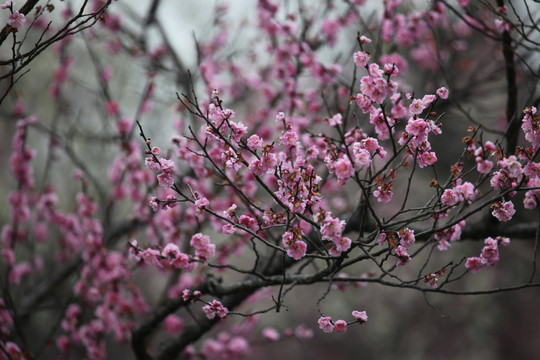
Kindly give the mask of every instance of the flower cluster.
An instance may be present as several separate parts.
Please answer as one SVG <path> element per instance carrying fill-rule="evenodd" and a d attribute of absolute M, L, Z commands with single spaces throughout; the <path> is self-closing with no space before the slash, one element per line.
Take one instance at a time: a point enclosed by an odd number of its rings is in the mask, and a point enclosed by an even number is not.
<path fill-rule="evenodd" d="M 228 310 L 220 301 L 213 299 L 209 304 L 205 305 L 202 309 L 208 318 L 209 319 L 214 319 L 216 315 L 220 318 L 223 318 L 227 316 Z"/>
<path fill-rule="evenodd" d="M 353 323 L 357 322 L 363 324 L 367 322 L 368 318 L 366 311 L 362 311 L 354 310 L 351 315 L 355 318 L 355 322 L 348 323 L 344 320 L 339 320 L 333 321 L 331 317 L 327 316 L 322 316 L 318 319 L 318 323 L 319 327 L 322 331 L 326 333 L 330 333 L 334 331 L 341 332 L 346 332 L 347 326 Z"/>
<path fill-rule="evenodd" d="M 494 266 L 498 263 L 499 259 L 499 255 L 498 244 L 506 246 L 510 243 L 510 239 L 503 237 L 497 237 L 494 239 L 489 237 L 484 240 L 485 245 L 483 248 L 479 257 L 471 257 L 467 259 L 465 266 L 468 269 L 473 273 L 477 272 L 482 268 L 488 266 Z"/>

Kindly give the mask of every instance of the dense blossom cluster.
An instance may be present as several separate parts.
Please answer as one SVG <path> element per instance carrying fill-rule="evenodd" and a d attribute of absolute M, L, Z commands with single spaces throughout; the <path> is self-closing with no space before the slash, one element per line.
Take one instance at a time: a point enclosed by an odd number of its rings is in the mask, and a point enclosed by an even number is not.
<path fill-rule="evenodd" d="M 304 341 L 314 336 L 313 327 L 325 333 L 343 333 L 368 322 L 367 311 L 353 310 L 351 320 L 334 319 L 326 314 L 335 311 L 327 297 L 331 290 L 360 291 L 371 282 L 429 292 L 449 288 L 454 281 L 500 262 L 499 245 L 509 245 L 511 238 L 492 233 L 503 230 L 498 223 L 515 223 L 519 208 L 536 209 L 540 192 L 540 120 L 535 106 L 524 108 L 521 122 L 522 145 L 508 149 L 509 131 L 498 139 L 475 121 L 461 142 L 448 139 L 463 152 L 451 166 L 437 144 L 451 126 L 456 131 L 450 108 L 458 86 L 439 74 L 445 68 L 467 72 L 469 42 L 474 28 L 496 39 L 512 30 L 505 7 L 485 10 L 474 19 L 466 1 L 458 1 L 461 16 L 449 16 L 446 2 L 434 1 L 419 11 L 396 0 L 383 2 L 378 21 L 366 27 L 362 15 L 366 0 L 345 1 L 347 6 L 327 5 L 322 15 L 308 6 L 298 15 L 269 0 L 257 0 L 257 35 L 252 50 L 236 57 L 228 53 L 227 6 L 219 5 L 215 11 L 217 35 L 198 41 L 198 74 L 178 73 L 178 86 L 185 87 L 176 98 L 174 130 L 169 146 L 147 137 L 157 125 L 146 121 L 158 103 L 156 89 L 160 71 L 166 74 L 182 64 L 166 40 L 156 49 L 135 41 L 122 15 L 113 11 L 112 1 L 94 0 L 79 14 L 65 4 L 60 17 L 69 24 L 93 20 L 86 42 L 99 77 L 95 101 L 108 133 L 94 137 L 113 144 L 115 150 L 100 151 L 109 162 L 108 173 L 97 176 L 70 141 L 81 134 L 38 116 L 27 116 L 26 103 L 16 95 L 14 132 L 9 163 L 14 188 L 6 197 L 10 212 L 0 235 L 0 268 L 6 277 L 0 281 L 0 359 L 30 359 L 35 347 L 21 336 L 23 325 L 45 299 L 50 299 L 58 325 L 44 340 L 66 359 L 83 347 L 89 359 L 104 359 L 110 338 L 119 343 L 130 342 L 138 358 L 171 358 L 171 348 L 189 358 L 232 359 L 250 356 L 253 341 L 277 342 L 292 337 Z M 290 300 L 296 286 L 325 283 L 314 305 L 320 314 L 308 326 L 301 324 L 281 331 L 261 323 L 258 315 L 294 305 Z M 59 115 L 67 117 L 70 86 L 78 82 L 73 30 L 51 41 L 60 64 L 52 73 L 49 94 Z M 119 74 L 94 53 L 98 49 L 114 57 L 126 52 L 145 66 L 146 83 L 133 116 L 114 89 Z M 46 12 L 54 12 L 52 4 L 23 14 L 16 1 L 7 0 L 2 6 L 14 47 L 26 26 L 44 36 L 56 27 L 44 21 Z M 448 263 L 436 254 L 456 246 L 464 235 L 485 241 L 479 256 L 460 255 Z M 40 169 L 40 149 L 29 139 L 34 133 L 48 135 L 47 170 Z M 56 168 L 64 155 L 77 168 L 71 178 Z M 415 72 L 426 71 L 437 80 L 414 85 Z M 341 37 L 359 29 L 354 47 L 343 46 Z M 447 33 L 450 46 L 441 46 L 437 37 Z M 64 186 L 57 176 L 76 184 L 76 191 Z M 323 54 L 333 51 L 348 55 L 331 59 Z M 371 269 L 356 277 L 358 263 Z M 478 234 L 470 231 L 484 223 L 491 224 Z M 162 343 L 159 333 L 161 327 L 170 339 Z M 204 336 L 214 326 L 219 328 L 214 337 Z M 14 67 L 8 91 L 16 83 Z M 493 41 L 492 48 L 505 48 L 498 41 Z M 145 27 L 158 20 L 148 17 Z M 49 275 L 47 269 L 60 267 Z"/>

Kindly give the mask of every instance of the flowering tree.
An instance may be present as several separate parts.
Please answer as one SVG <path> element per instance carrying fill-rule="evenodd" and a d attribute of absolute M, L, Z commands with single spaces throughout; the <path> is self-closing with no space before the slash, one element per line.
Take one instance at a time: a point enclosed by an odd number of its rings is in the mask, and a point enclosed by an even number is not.
<path fill-rule="evenodd" d="M 263 324 L 259 332 L 259 315 L 281 311 L 305 285 L 317 286 L 317 297 L 305 306 L 312 308 L 312 322 L 286 334 L 307 340 L 316 331 L 341 332 L 369 321 L 363 303 L 334 315 L 327 300 L 332 292 L 355 292 L 358 287 L 380 285 L 441 294 L 487 294 L 540 286 L 536 278 L 536 251 L 540 235 L 537 206 L 540 190 L 538 65 L 532 55 L 539 50 L 538 7 L 531 4 L 435 0 L 418 7 L 403 1 L 368 2 L 363 0 L 286 5 L 266 0 L 257 1 L 254 19 L 235 27 L 223 4 L 212 10 L 214 30 L 206 37 L 196 37 L 197 64 L 187 65 L 158 16 L 162 1 L 153 0 L 143 18 L 120 1 L 28 2 L 7 1 L 1 6 L 5 23 L 0 35 L 3 132 L 12 134 L 9 185 L 3 185 L 10 211 L 3 214 L 1 238 L 0 359 L 35 359 L 54 354 L 67 358 L 107 358 L 106 343 L 126 344 L 137 359 L 170 359 L 177 358 L 233 359 L 248 355 L 253 340 L 278 341 L 283 334 Z M 464 287 L 462 280 L 492 271 L 512 239 L 529 239 L 530 266 L 525 280 L 516 277 L 512 285 L 481 289 Z M 44 81 L 50 91 L 43 95 L 43 87 L 27 81 Z M 52 74 L 42 69 L 55 62 Z M 240 38 L 248 45 L 234 44 Z"/>

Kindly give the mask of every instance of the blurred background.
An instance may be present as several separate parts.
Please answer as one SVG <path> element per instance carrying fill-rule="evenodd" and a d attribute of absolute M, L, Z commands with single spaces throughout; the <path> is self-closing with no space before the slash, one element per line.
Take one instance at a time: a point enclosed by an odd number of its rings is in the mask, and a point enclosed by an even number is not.
<path fill-rule="evenodd" d="M 350 319 L 350 308 L 367 311 L 370 320 L 364 325 L 351 325 L 345 333 L 324 334 L 317 327 L 318 309 L 303 305 L 323 296 L 327 285 L 297 287 L 285 300 L 285 307 L 278 313 L 261 314 L 249 359 L 318 359 L 322 358 L 347 359 L 536 359 L 540 357 L 540 309 L 540 289 L 532 288 L 495 294 L 462 296 L 426 293 L 400 288 L 388 288 L 375 284 L 347 286 L 330 294 L 323 303 L 322 310 L 336 318 Z M 70 45 L 69 56 L 75 57 L 70 69 L 72 86 L 64 104 L 52 103 L 48 89 L 60 61 L 58 52 L 49 50 L 32 62 L 31 72 L 20 80 L 14 93 L 0 111 L 0 152 L 0 168 L 9 169 L 10 142 L 15 130 L 14 114 L 19 94 L 24 98 L 28 113 L 38 112 L 41 121 L 70 135 L 73 147 L 82 162 L 97 165 L 96 180 L 107 187 L 107 170 L 114 157 L 114 142 L 107 142 L 106 134 L 112 126 L 101 121 L 103 113 L 102 98 L 97 80 L 100 76 L 95 59 L 99 59 L 102 66 L 112 69 L 114 76 L 110 86 L 125 113 L 135 117 L 146 78 L 151 68 L 143 58 L 125 51 L 111 57 L 102 47 L 94 46 L 91 33 L 84 41 L 78 40 Z M 140 35 L 140 21 L 149 15 L 152 4 L 151 0 L 132 1 L 120 0 L 112 6 L 122 17 L 122 25 L 131 32 L 133 42 L 143 42 L 148 49 L 159 49 L 165 35 L 184 66 L 196 73 L 199 60 L 196 44 L 215 36 L 216 1 L 162 1 L 155 15 L 161 24 Z M 443 130 L 454 143 L 433 142 L 441 161 L 450 165 L 459 151 L 461 137 L 466 135 L 467 120 L 464 112 L 483 118 L 485 126 L 501 131 L 504 111 L 504 74 L 481 36 L 477 35 L 467 56 L 478 60 L 466 70 L 480 77 L 478 66 L 492 77 L 481 86 L 472 87 L 469 78 L 454 81 L 455 106 L 440 110 L 445 113 Z M 496 268 L 484 268 L 477 274 L 466 277 L 458 287 L 463 290 L 500 288 L 526 282 L 531 274 L 534 244 L 531 239 L 512 239 L 511 245 L 501 249 L 501 259 Z M 175 123 L 178 104 L 176 93 L 184 80 L 173 77 L 174 71 L 153 69 L 156 95 L 154 104 L 144 119 L 146 131 L 155 143 L 168 143 Z M 36 179 L 51 177 L 64 194 L 60 199 L 62 206 L 72 207 L 79 188 L 71 179 L 73 164 L 66 160 L 55 163 L 52 173 L 48 165 L 50 138 L 36 131 L 28 141 L 38 150 L 36 161 Z M 257 2 L 249 0 L 221 1 L 229 7 L 225 20 L 231 26 L 227 46 L 231 55 L 245 47 L 256 34 L 246 26 L 255 22 Z M 411 61 L 411 88 L 435 87 L 448 80 L 438 77 Z M 443 257 L 474 256 L 479 253 L 482 243 L 464 240 L 450 249 Z M 151 300 L 160 291 L 165 282 L 149 280 L 159 278 L 159 273 L 148 271 L 137 275 L 149 284 L 144 290 Z M 15 183 L 7 171 L 0 171 L 0 199 L 4 202 Z M 313 338 L 302 340 L 286 334 L 294 331 L 300 323 L 313 330 Z M 268 325 L 283 334 L 280 341 L 271 343 L 259 333 Z M 131 351 L 110 343 L 109 358 L 132 358 Z M 365 14 L 379 14 L 383 6 L 377 1 L 369 1 Z M 0 207 L 0 219 L 9 219 L 9 207 Z M 367 266 L 354 269 L 358 276 L 374 270 Z M 331 58 L 333 50 L 322 47 L 321 56 Z M 351 48 L 350 39 L 342 39 L 345 53 Z M 215 335 L 224 329 L 219 325 L 211 332 Z M 100 43 L 111 42 L 111 47 L 115 39 L 99 39 Z M 270 304 L 274 288 L 266 296 Z M 284 6 L 294 8 L 288 1 L 284 1 Z M 61 158 L 66 156 L 60 152 L 55 155 Z M 349 38 L 355 39 L 354 31 Z"/>

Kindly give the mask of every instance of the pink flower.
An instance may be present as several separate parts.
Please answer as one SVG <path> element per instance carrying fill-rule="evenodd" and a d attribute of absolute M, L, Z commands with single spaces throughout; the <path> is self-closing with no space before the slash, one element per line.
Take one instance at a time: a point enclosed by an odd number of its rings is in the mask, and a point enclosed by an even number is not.
<path fill-rule="evenodd" d="M 447 99 L 448 97 L 449 92 L 448 91 L 445 87 L 440 87 L 442 88 L 437 89 L 436 94 L 438 96 L 442 99 Z"/>
<path fill-rule="evenodd" d="M 465 200 L 473 201 L 477 194 L 477 192 L 474 188 L 473 184 L 469 182 L 465 182 L 463 184 L 459 185 L 457 185 L 454 189 L 454 191 L 458 194 Z"/>
<path fill-rule="evenodd" d="M 459 202 L 459 198 L 457 194 L 452 190 L 450 189 L 446 189 L 441 197 L 441 201 L 443 205 L 448 206 L 454 205 L 455 204 Z"/>
<path fill-rule="evenodd" d="M 437 285 L 438 279 L 436 275 L 432 273 L 431 273 L 427 275 L 426 275 L 423 280 L 426 283 L 432 288 L 437 288 Z"/>
<path fill-rule="evenodd" d="M 398 268 L 399 267 L 406 265 L 410 260 L 410 257 L 406 249 L 406 248 L 401 245 L 399 245 L 395 250 L 395 254 L 398 258 L 399 260 L 397 264 Z"/>
<path fill-rule="evenodd" d="M 341 237 L 342 236 L 339 237 L 333 241 L 336 247 L 336 250 L 340 253 L 349 250 L 351 246 L 352 242 L 350 238 L 346 237 Z"/>
<path fill-rule="evenodd" d="M 13 5 L 13 1 L 11 0 L 6 0 L 0 7 L 2 9 L 7 9 L 12 7 Z"/>
<path fill-rule="evenodd" d="M 358 106 L 363 112 L 364 113 L 368 113 L 374 107 L 370 98 L 364 95 L 359 93 L 356 97 L 356 102 Z"/>
<path fill-rule="evenodd" d="M 373 194 L 377 199 L 378 203 L 379 202 L 387 203 L 391 201 L 393 194 L 392 190 L 393 186 L 393 184 L 389 184 L 385 183 L 384 184 L 378 187 L 373 193 Z"/>
<path fill-rule="evenodd" d="M 347 328 L 347 322 L 343 320 L 337 320 L 334 324 L 334 329 L 338 332 L 346 332 Z"/>
<path fill-rule="evenodd" d="M 485 174 L 489 174 L 491 171 L 493 167 L 493 162 L 488 160 L 484 160 L 480 157 L 479 156 L 476 160 L 477 164 L 477 171 L 480 173 Z"/>
<path fill-rule="evenodd" d="M 515 213 L 514 205 L 513 205 L 512 201 L 509 201 L 505 202 L 497 202 L 491 205 L 492 210 L 493 208 L 492 215 L 495 217 L 500 221 L 503 222 L 509 221 Z"/>
<path fill-rule="evenodd" d="M 366 311 L 360 311 L 354 310 L 351 315 L 357 319 L 359 323 L 363 324 L 363 323 L 367 322 L 368 318 Z"/>
<path fill-rule="evenodd" d="M 414 244 L 415 241 L 414 230 L 408 229 L 409 228 L 404 228 L 399 231 L 398 235 L 400 239 L 400 244 L 405 247 L 408 247 Z"/>
<path fill-rule="evenodd" d="M 298 260 L 304 257 L 306 253 L 307 246 L 305 242 L 300 240 L 298 240 L 293 243 L 287 250 L 287 255 L 291 257 L 296 260 Z"/>
<path fill-rule="evenodd" d="M 280 335 L 278 331 L 273 328 L 269 327 L 267 327 L 262 330 L 262 336 L 271 341 L 277 341 L 280 339 Z"/>
<path fill-rule="evenodd" d="M 333 331 L 334 327 L 334 326 L 332 323 L 331 317 L 327 317 L 329 316 L 325 317 L 320 317 L 318 320 L 319 327 L 322 331 L 326 333 L 330 333 Z"/>
<path fill-rule="evenodd" d="M 212 302 L 206 305 L 202 308 L 206 315 L 208 319 L 214 319 L 216 315 L 220 318 L 223 318 L 227 316 L 228 310 L 225 306 L 221 305 L 223 304 L 217 300 L 213 300 Z"/>
<path fill-rule="evenodd" d="M 254 134 L 255 135 L 251 135 L 247 140 L 247 145 L 249 149 L 254 150 L 255 150 L 261 146 L 262 146 L 263 142 L 261 138 L 258 135 Z"/>
<path fill-rule="evenodd" d="M 437 160 L 437 158 L 435 152 L 429 152 L 428 151 L 421 153 L 417 158 L 417 164 L 418 162 L 420 168 L 422 168 L 426 166 L 433 165 Z"/>
<path fill-rule="evenodd" d="M 205 197 L 201 197 L 194 202 L 194 205 L 196 209 L 196 213 L 197 215 L 201 213 L 209 204 L 209 200 Z"/>
<path fill-rule="evenodd" d="M 338 126 L 342 124 L 342 115 L 338 113 L 339 114 L 336 114 L 327 120 L 329 125 L 334 127 Z"/>
<path fill-rule="evenodd" d="M 355 52 L 353 56 L 355 64 L 360 67 L 366 67 L 370 57 L 366 52 L 360 51 L 359 52 Z"/>
<path fill-rule="evenodd" d="M 359 37 L 359 40 L 361 44 L 368 44 L 372 42 L 372 40 L 363 35 Z"/>
<path fill-rule="evenodd" d="M 385 243 L 387 235 L 385 232 L 382 232 L 378 235 L 377 240 L 378 244 L 382 247 Z"/>
<path fill-rule="evenodd" d="M 338 183 L 342 185 L 345 184 L 346 180 L 351 177 L 354 173 L 355 172 L 353 167 L 350 161 L 347 156 L 346 158 L 345 155 L 335 162 L 334 166 L 334 170 L 336 175 L 338 179 Z"/>
<path fill-rule="evenodd" d="M 13 27 L 15 28 L 19 28 L 23 26 L 26 20 L 25 15 L 21 13 L 18 12 L 20 11 L 14 11 L 9 17 L 8 24 Z"/>
<path fill-rule="evenodd" d="M 238 143 L 241 139 L 247 132 L 247 126 L 246 126 L 242 123 L 236 123 L 231 121 L 230 123 L 231 133 L 231 138 L 234 142 Z"/>
<path fill-rule="evenodd" d="M 201 234 L 202 233 L 198 233 L 194 235 L 193 235 L 191 240 L 190 241 L 190 245 L 197 249 L 201 249 L 206 247 L 210 244 L 210 240 L 209 236 Z"/>
<path fill-rule="evenodd" d="M 280 139 L 281 144 L 288 146 L 295 146 L 298 140 L 298 136 L 296 132 L 291 130 L 289 130 L 282 134 L 282 137 L 281 135 Z"/>
<path fill-rule="evenodd" d="M 357 166 L 363 168 L 368 167 L 371 163 L 371 157 L 370 153 L 367 149 L 363 148 L 362 149 L 362 144 L 358 142 L 354 142 L 353 147 L 352 146 L 355 163 Z"/>
<path fill-rule="evenodd" d="M 322 225 L 320 230 L 323 240 L 328 240 L 332 241 L 337 238 L 340 237 L 345 226 L 345 221 L 339 219 L 334 217 L 330 214 L 327 214 Z"/>
<path fill-rule="evenodd" d="M 473 273 L 474 273 L 478 272 L 481 268 L 485 266 L 480 257 L 471 257 L 466 260 L 466 262 L 465 267 L 471 271 Z"/>
<path fill-rule="evenodd" d="M 421 114 L 425 107 L 424 103 L 419 99 L 414 99 L 409 107 L 409 109 L 410 113 L 416 115 Z"/>
<path fill-rule="evenodd" d="M 174 184 L 174 177 L 173 173 L 166 172 L 160 173 L 162 174 L 157 175 L 158 181 L 160 186 L 165 188 L 169 188 L 173 186 Z"/>

